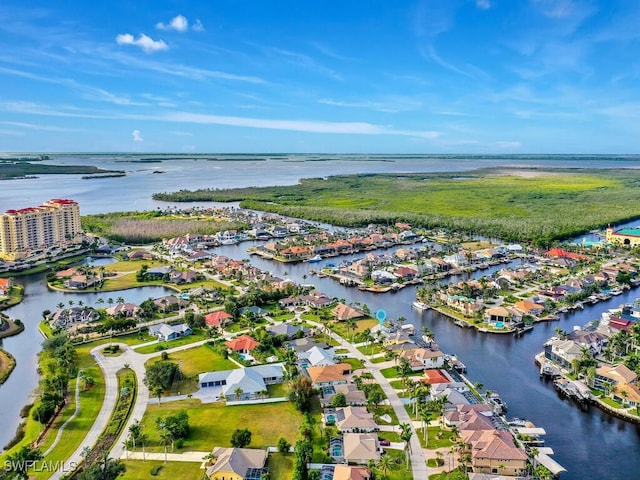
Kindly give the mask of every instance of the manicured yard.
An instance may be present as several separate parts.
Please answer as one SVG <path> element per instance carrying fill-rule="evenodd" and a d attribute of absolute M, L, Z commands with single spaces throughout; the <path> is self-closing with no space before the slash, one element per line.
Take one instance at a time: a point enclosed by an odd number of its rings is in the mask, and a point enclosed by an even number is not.
<path fill-rule="evenodd" d="M 365 355 L 374 355 L 382 352 L 383 351 L 383 347 L 381 345 L 377 344 L 373 343 L 375 344 L 366 345 L 357 347 L 358 350 Z"/>
<path fill-rule="evenodd" d="M 399 375 L 397 367 L 396 368 L 395 366 L 384 369 L 381 370 L 382 375 L 386 378 L 398 378 L 401 376 Z M 422 371 L 418 371 L 416 372 L 412 372 L 408 375 L 412 377 L 419 376 L 423 376 L 423 372 Z"/>
<path fill-rule="evenodd" d="M 270 453 L 267 462 L 271 479 L 291 479 L 293 476 L 293 463 L 294 457 L 293 453 L 288 454 L 274 453 Z"/>
<path fill-rule="evenodd" d="M 444 447 L 448 448 L 454 445 L 454 443 L 451 439 L 453 432 L 443 429 L 438 426 L 428 426 L 428 437 L 426 446 L 424 440 L 424 428 L 416 428 L 416 434 L 423 448 L 427 448 L 433 450 Z"/>
<path fill-rule="evenodd" d="M 183 480 L 198 480 L 202 479 L 205 470 L 200 468 L 202 463 L 188 462 L 170 462 L 166 463 L 159 461 L 125 460 L 126 472 L 121 478 L 129 480 L 139 480 L 153 478 L 169 480 L 173 480 L 178 479 Z M 159 465 L 163 466 L 158 472 L 156 476 L 151 476 L 150 471 Z"/>
<path fill-rule="evenodd" d="M 207 345 L 200 346 L 169 354 L 169 359 L 179 364 L 184 376 L 187 377 L 192 377 L 204 372 L 213 371 L 227 370 L 239 368 L 235 363 L 223 357 Z M 148 361 L 147 365 L 157 362 L 162 358 L 159 356 Z"/>
<path fill-rule="evenodd" d="M 379 323 L 376 319 L 370 318 L 364 318 L 366 319 L 357 320 L 355 330 L 347 329 L 347 322 L 330 323 L 330 328 L 342 337 L 349 340 L 356 334 L 364 331 L 371 328 Z"/>
<path fill-rule="evenodd" d="M 209 338 L 204 329 L 194 329 L 192 334 L 187 336 L 182 337 L 166 342 L 159 342 L 141 347 L 136 350 L 136 352 L 144 354 L 165 350 L 207 339 Z M 145 336 L 147 342 L 152 341 L 154 337 Z"/>
<path fill-rule="evenodd" d="M 297 438 L 299 426 L 302 420 L 301 414 L 296 411 L 292 403 L 286 402 L 267 404 L 228 406 L 220 403 L 212 404 L 202 404 L 196 399 L 183 401 L 149 405 L 142 421 L 145 426 L 144 430 L 149 436 L 148 451 L 163 451 L 155 424 L 157 418 L 171 415 L 182 408 L 188 412 L 191 429 L 189 437 L 185 440 L 183 450 L 209 451 L 215 446 L 230 447 L 231 435 L 236 428 L 247 428 L 253 433 L 250 447 L 261 448 L 277 445 L 277 439 L 281 436 L 293 444 Z"/>
<path fill-rule="evenodd" d="M 340 362 L 350 364 L 352 368 L 352 371 L 365 368 L 364 364 L 363 364 L 362 360 L 354 358 L 342 358 L 341 357 Z"/>

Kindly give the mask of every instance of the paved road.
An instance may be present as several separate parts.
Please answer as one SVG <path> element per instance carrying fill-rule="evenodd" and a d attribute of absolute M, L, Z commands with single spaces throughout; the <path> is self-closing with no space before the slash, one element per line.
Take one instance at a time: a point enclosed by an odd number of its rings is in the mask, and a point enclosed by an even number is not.
<path fill-rule="evenodd" d="M 380 370 L 393 362 L 386 362 L 378 364 L 370 363 L 365 355 L 360 352 L 356 347 L 335 333 L 331 331 L 330 336 L 340 343 L 341 347 L 346 348 L 350 353 L 350 355 L 363 361 L 367 368 L 372 374 L 377 383 L 382 387 L 383 391 L 387 394 L 390 404 L 393 408 L 400 423 L 408 423 L 415 430 L 410 440 L 411 451 L 410 460 L 414 479 L 428 479 L 428 472 L 425 455 L 418 439 L 413 422 L 403 405 L 395 390 L 390 384 L 389 380 L 382 375 Z M 320 328 L 324 328 L 322 324 L 306 320 L 308 322 Z"/>

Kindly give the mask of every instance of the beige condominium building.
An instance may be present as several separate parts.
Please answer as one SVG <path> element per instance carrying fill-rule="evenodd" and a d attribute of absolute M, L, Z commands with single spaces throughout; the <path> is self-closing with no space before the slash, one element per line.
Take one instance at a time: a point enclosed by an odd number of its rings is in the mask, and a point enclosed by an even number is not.
<path fill-rule="evenodd" d="M 0 258 L 10 260 L 16 260 L 50 247 L 78 243 L 81 233 L 80 212 L 78 203 L 72 200 L 64 199 L 52 199 L 37 207 L 30 207 L 17 210 L 9 210 L 4 213 L 0 213 Z"/>

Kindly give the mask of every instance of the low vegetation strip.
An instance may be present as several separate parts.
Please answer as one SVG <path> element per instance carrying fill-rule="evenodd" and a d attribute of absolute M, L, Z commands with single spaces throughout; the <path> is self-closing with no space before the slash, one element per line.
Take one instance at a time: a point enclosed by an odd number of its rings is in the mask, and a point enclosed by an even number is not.
<path fill-rule="evenodd" d="M 164 238 L 169 238 L 184 235 L 188 233 L 195 234 L 212 235 L 221 231 L 243 229 L 247 225 L 240 222 L 224 221 L 211 216 L 193 217 L 184 217 L 157 211 L 147 212 L 122 212 L 88 215 L 82 217 L 82 225 L 84 230 L 98 235 L 105 236 L 117 241 L 136 244 L 160 241 Z"/>
<path fill-rule="evenodd" d="M 300 180 L 299 185 L 221 190 L 213 189 L 154 194 L 154 199 L 169 201 L 241 201 L 241 206 L 345 226 L 363 226 L 370 223 L 409 222 L 415 226 L 427 228 L 440 227 L 503 238 L 508 241 L 531 241 L 543 243 L 565 238 L 609 224 L 627 221 L 640 217 L 640 206 L 634 201 L 640 192 L 640 173 L 634 170 L 511 168 L 502 167 L 462 173 L 383 174 L 338 176 Z"/>
<path fill-rule="evenodd" d="M 8 352 L 0 348 L 0 385 L 2 385 L 9 377 L 16 365 L 15 358 Z"/>

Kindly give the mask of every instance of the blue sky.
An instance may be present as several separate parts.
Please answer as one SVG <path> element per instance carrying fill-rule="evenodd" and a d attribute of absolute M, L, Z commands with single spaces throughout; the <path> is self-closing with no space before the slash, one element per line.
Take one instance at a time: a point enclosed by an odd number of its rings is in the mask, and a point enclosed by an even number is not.
<path fill-rule="evenodd" d="M 400 153 L 637 153 L 640 128 L 640 3 L 636 0 L 444 0 L 402 1 L 377 0 L 173 1 L 30 1 L 4 0 L 0 5 L 0 151 L 261 152 Z"/>

